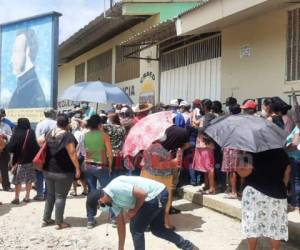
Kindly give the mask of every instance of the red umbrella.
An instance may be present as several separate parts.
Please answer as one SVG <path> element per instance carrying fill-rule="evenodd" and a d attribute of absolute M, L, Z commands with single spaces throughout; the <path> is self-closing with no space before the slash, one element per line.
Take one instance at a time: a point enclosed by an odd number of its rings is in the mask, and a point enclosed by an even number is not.
<path fill-rule="evenodd" d="M 173 120 L 174 114 L 170 111 L 163 111 L 165 112 L 160 112 L 149 115 L 137 122 L 131 129 L 126 139 L 123 147 L 123 151 L 124 157 L 129 156 L 133 157 L 139 152 L 148 148 L 152 143 L 160 138 L 166 130 L 168 128 L 173 125 Z"/>

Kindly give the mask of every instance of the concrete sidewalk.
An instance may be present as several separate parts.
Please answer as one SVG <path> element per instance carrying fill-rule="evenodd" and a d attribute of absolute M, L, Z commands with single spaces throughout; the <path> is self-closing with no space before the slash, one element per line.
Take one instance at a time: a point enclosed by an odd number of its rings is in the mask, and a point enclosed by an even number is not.
<path fill-rule="evenodd" d="M 194 203 L 211 209 L 236 219 L 241 219 L 241 202 L 236 199 L 226 199 L 224 193 L 219 194 L 215 195 L 203 195 L 198 192 L 199 187 L 190 186 L 186 186 L 178 189 L 178 195 L 183 198 Z M 294 244 L 300 245 L 300 214 L 294 212 L 289 214 L 289 241 Z"/>

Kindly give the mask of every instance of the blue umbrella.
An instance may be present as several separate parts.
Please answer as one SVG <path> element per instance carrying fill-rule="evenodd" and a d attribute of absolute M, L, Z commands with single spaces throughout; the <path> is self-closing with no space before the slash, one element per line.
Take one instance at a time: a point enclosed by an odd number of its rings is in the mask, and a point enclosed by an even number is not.
<path fill-rule="evenodd" d="M 59 97 L 59 101 L 67 100 L 77 102 L 89 102 L 103 104 L 111 104 L 118 103 L 132 105 L 133 103 L 129 96 L 125 93 L 122 89 L 115 85 L 98 81 L 93 82 L 84 82 L 75 84 L 64 91 L 61 97 Z"/>

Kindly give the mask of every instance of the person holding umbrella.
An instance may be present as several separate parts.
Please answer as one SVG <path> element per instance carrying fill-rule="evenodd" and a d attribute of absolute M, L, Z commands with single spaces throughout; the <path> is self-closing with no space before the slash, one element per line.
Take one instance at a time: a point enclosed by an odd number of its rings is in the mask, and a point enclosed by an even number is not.
<path fill-rule="evenodd" d="M 279 127 L 283 129 L 284 129 L 284 122 L 281 115 L 278 113 L 281 111 L 281 107 L 280 103 L 276 102 L 271 98 L 267 98 L 263 101 L 262 112 L 262 116 L 264 117 L 275 124 Z"/>
<path fill-rule="evenodd" d="M 299 213 L 300 213 L 300 152 L 299 148 L 300 140 L 300 107 L 297 100 L 295 93 L 293 93 L 293 99 L 295 107 L 292 118 L 293 118 L 293 120 L 296 125 L 292 132 L 291 132 L 287 138 L 287 144 L 286 144 L 291 165 L 292 170 L 291 171 L 290 189 L 289 206 L 289 211 L 295 211 Z"/>
<path fill-rule="evenodd" d="M 283 240 L 288 241 L 288 235 L 287 201 L 287 187 L 289 180 L 291 169 L 287 155 L 284 149 L 280 148 L 256 153 L 250 153 L 248 161 L 241 167 L 237 168 L 237 172 L 241 177 L 245 178 L 245 188 L 243 192 L 242 205 L 242 234 L 248 241 L 248 250 L 256 250 L 257 240 L 260 237 L 267 237 L 271 239 L 271 243 L 272 249 L 276 250 L 280 248 L 280 241 Z"/>
<path fill-rule="evenodd" d="M 148 149 L 143 152 L 143 167 L 141 172 L 141 176 L 147 178 L 157 181 L 164 184 L 169 192 L 169 196 L 165 212 L 165 227 L 170 229 L 174 229 L 176 228 L 172 225 L 170 215 L 169 215 L 172 204 L 172 200 L 173 184 L 174 175 L 183 162 L 180 155 L 180 150 L 178 150 L 175 159 L 172 155 L 171 151 L 167 151 L 168 145 L 168 141 L 174 137 L 174 129 L 178 131 L 182 135 L 177 135 L 176 138 L 177 140 L 185 134 L 185 129 L 173 126 L 167 130 L 159 140 L 153 142 Z M 187 135 L 186 138 L 182 140 L 182 147 L 187 140 Z"/>
<path fill-rule="evenodd" d="M 90 107 L 88 102 L 82 102 L 81 107 L 83 111 L 83 119 L 86 121 L 92 117 L 90 116 L 96 115 L 96 110 L 94 108 Z"/>
<path fill-rule="evenodd" d="M 249 153 L 242 155 L 241 162 L 238 167 L 237 172 L 241 177 L 245 178 L 245 188 L 243 192 L 242 205 L 242 233 L 244 238 L 247 238 L 249 250 L 256 250 L 258 237 L 267 237 L 271 239 L 272 249 L 278 250 L 280 246 L 280 240 L 288 240 L 287 196 L 287 185 L 289 180 L 291 168 L 290 169 L 288 157 L 283 148 L 285 144 L 286 133 L 280 128 L 274 124 L 260 117 L 245 115 L 236 115 L 222 118 L 211 123 L 205 131 L 213 139 L 222 147 L 226 147 L 240 150 Z"/>

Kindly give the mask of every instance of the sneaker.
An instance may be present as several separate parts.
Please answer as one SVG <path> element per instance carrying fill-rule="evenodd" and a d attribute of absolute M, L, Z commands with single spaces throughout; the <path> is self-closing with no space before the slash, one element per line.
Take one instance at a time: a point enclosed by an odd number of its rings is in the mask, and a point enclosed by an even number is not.
<path fill-rule="evenodd" d="M 81 195 L 86 196 L 88 195 L 88 192 L 87 191 L 83 191 L 81 194 Z"/>
<path fill-rule="evenodd" d="M 28 198 L 24 198 L 23 201 L 25 203 L 29 203 L 31 200 Z"/>
<path fill-rule="evenodd" d="M 38 201 L 44 201 L 45 199 L 43 196 L 37 195 L 33 198 L 33 200 Z"/>
<path fill-rule="evenodd" d="M 115 219 L 111 219 L 111 221 L 110 222 L 113 228 L 117 228 L 117 223 Z"/>
<path fill-rule="evenodd" d="M 194 245 L 194 244 L 187 240 L 184 240 L 184 241 L 179 248 L 183 249 L 184 250 L 199 250 L 199 248 Z"/>
<path fill-rule="evenodd" d="M 93 229 L 95 227 L 96 223 L 95 221 L 88 221 L 87 224 L 87 228 L 89 229 Z"/>

